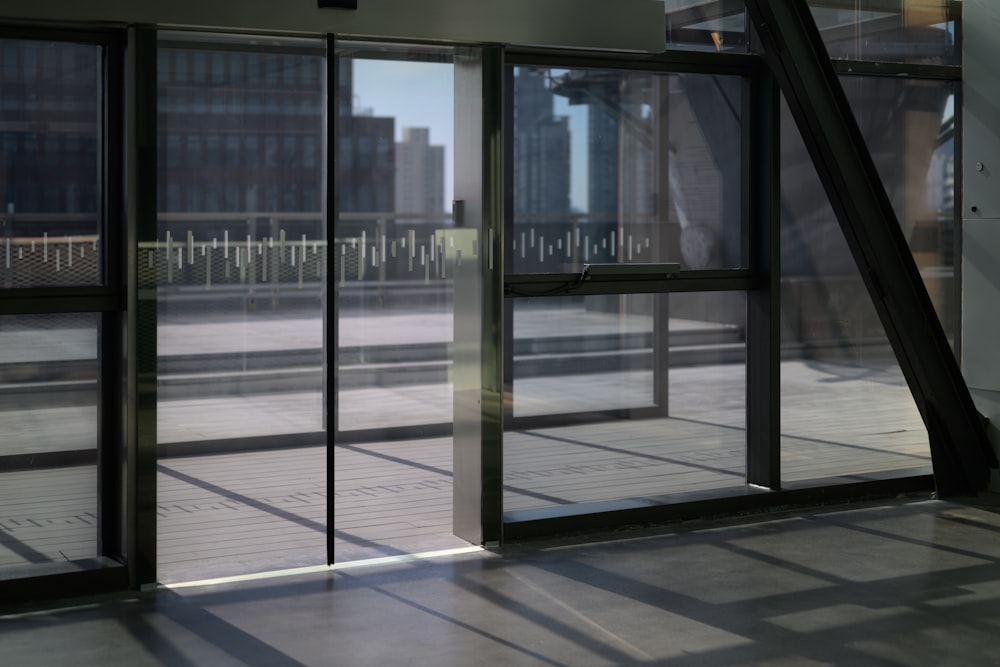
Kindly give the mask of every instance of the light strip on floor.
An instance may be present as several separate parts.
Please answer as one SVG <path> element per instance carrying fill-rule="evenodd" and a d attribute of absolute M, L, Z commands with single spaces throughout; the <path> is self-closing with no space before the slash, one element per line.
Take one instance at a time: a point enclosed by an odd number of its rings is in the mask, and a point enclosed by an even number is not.
<path fill-rule="evenodd" d="M 327 565 L 310 566 L 304 567 L 200 580 L 165 584 L 160 584 L 161 588 L 176 589 L 225 584 L 299 575 L 323 572 L 329 572 L 388 564 L 397 564 L 425 560 L 440 557 L 480 552 L 484 551 L 484 547 L 476 546 L 470 546 L 444 550 L 380 557 Z"/>

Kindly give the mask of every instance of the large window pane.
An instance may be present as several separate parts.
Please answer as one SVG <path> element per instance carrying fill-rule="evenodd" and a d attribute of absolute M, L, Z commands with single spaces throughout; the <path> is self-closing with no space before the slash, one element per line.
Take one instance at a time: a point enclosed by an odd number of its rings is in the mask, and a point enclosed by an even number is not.
<path fill-rule="evenodd" d="M 337 561 L 441 549 L 466 544 L 453 535 L 454 359 L 456 268 L 476 264 L 478 230 L 457 228 L 452 216 L 452 173 L 455 153 L 455 51 L 449 48 L 340 42 L 338 46 L 338 94 L 337 217 L 333 244 L 337 306 L 337 430 L 334 451 L 334 548 Z"/>
<path fill-rule="evenodd" d="M 607 501 L 666 502 L 671 494 L 743 488 L 745 477 L 745 299 L 737 293 L 677 294 L 519 300 L 514 304 L 513 418 L 508 424 L 504 447 L 505 511 Z"/>
<path fill-rule="evenodd" d="M 100 98 L 101 46 L 86 44 L 0 39 L 0 240 L 0 288 L 87 285 L 97 285 L 104 281 L 100 189 L 101 154 L 98 149 L 102 116 Z"/>
<path fill-rule="evenodd" d="M 740 116 L 742 83 L 738 77 L 636 73 L 604 70 L 519 67 L 514 69 L 513 227 L 506 244 L 515 273 L 580 271 L 588 263 L 680 262 L 684 270 L 741 268 L 746 265 L 741 207 L 740 156 Z"/>
<path fill-rule="evenodd" d="M 782 144 L 782 466 L 784 482 L 922 472 L 930 465 L 927 433 L 839 227 L 788 111 L 784 112 Z M 954 83 L 875 77 L 842 77 L 844 87 L 946 332 L 955 335 L 954 254 L 953 233 L 956 216 L 954 189 Z"/>
<path fill-rule="evenodd" d="M 67 561 L 97 557 L 97 491 L 96 454 L 98 438 L 98 315 L 91 314 L 0 316 L 0 443 L 0 567 Z"/>
<path fill-rule="evenodd" d="M 948 338 L 954 340 L 957 317 L 957 295 L 955 277 L 956 254 L 955 235 L 958 212 L 955 187 L 955 146 L 956 128 L 955 101 L 959 86 L 956 81 L 919 80 L 896 77 L 842 76 L 841 81 L 916 262 Z"/>
<path fill-rule="evenodd" d="M 326 243 L 322 198 L 304 194 L 324 191 L 323 161 L 305 165 L 298 153 L 299 140 L 307 136 L 318 146 L 324 145 L 324 44 L 314 40 L 270 40 L 264 49 L 252 38 L 164 33 L 160 41 L 159 134 L 167 152 L 159 156 L 160 209 L 157 242 L 144 249 L 144 267 L 155 272 L 158 304 L 157 351 L 158 355 L 159 563 L 161 578 L 174 579 L 214 573 L 229 574 L 325 561 L 324 298 Z M 290 115 L 277 110 L 262 112 L 254 101 L 280 99 L 308 102 L 309 113 Z M 194 109 L 177 102 L 194 98 Z"/>
<path fill-rule="evenodd" d="M 340 63 L 341 99 L 353 100 L 353 106 L 342 106 L 339 122 L 338 193 L 339 208 L 334 246 L 338 304 L 338 429 L 346 442 L 353 432 L 395 428 L 398 435 L 411 437 L 428 425 L 450 425 L 452 421 L 451 346 L 453 338 L 454 257 L 462 250 L 460 239 L 456 247 L 450 197 L 454 86 L 451 49 L 428 48 L 413 52 L 414 61 L 366 44 L 345 44 Z"/>

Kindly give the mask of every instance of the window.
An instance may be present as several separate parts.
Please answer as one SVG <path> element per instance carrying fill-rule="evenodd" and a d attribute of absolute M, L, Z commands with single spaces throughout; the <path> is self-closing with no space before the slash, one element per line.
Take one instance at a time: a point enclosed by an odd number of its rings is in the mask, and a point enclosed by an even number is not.
<path fill-rule="evenodd" d="M 4 386 L 4 430 L 0 445 L 0 486 L 15 493 L 0 494 L 0 578 L 44 575 L 48 568 L 86 571 L 96 557 L 123 558 L 122 538 L 105 527 L 122 524 L 123 483 L 107 471 L 124 469 L 121 400 L 115 389 L 122 378 L 113 376 L 104 358 L 116 331 L 123 330 L 121 277 L 109 256 L 118 257 L 123 225 L 114 225 L 117 203 L 125 200 L 119 182 L 105 182 L 104 173 L 120 173 L 120 145 L 102 110 L 125 105 L 105 84 L 105 76 L 122 77 L 122 53 L 112 46 L 112 35 L 97 31 L 85 34 L 50 29 L 44 39 L 0 39 L 0 149 L 0 305 L 0 379 Z M 108 465 L 99 473 L 100 461 Z"/>
<path fill-rule="evenodd" d="M 506 246 L 517 273 L 578 271 L 587 263 L 618 263 L 679 262 L 684 270 L 737 269 L 747 267 L 746 232 L 741 212 L 740 143 L 742 81 L 739 77 L 686 74 L 657 74 L 584 69 L 553 69 L 514 67 L 513 227 Z"/>

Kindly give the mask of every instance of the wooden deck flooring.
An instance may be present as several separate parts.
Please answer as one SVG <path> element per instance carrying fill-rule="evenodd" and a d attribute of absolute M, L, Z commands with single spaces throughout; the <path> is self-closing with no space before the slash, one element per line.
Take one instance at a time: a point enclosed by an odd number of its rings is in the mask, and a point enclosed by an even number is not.
<path fill-rule="evenodd" d="M 734 487 L 743 484 L 745 441 L 742 382 L 731 366 L 696 368 L 672 373 L 672 417 L 507 432 L 505 440 L 505 506 L 507 510 Z M 160 461 L 157 514 L 159 571 L 164 582 L 324 563 L 325 559 L 327 484 L 323 447 L 167 458 Z M 876 472 L 930 467 L 926 435 L 906 389 L 893 375 L 850 377 L 850 369 L 834 369 L 789 361 L 782 367 L 788 394 L 783 403 L 782 478 L 787 481 L 835 477 L 858 478 Z M 463 546 L 451 533 L 451 438 L 341 445 L 335 449 L 333 530 L 336 559 L 342 561 Z M 96 550 L 95 468 L 84 466 L 3 474 L 0 489 L 0 567 L 92 556 Z M 579 385 L 579 377 L 559 380 Z M 551 380 L 546 392 L 558 393 Z M 240 412 L 229 404 L 226 414 Z"/>

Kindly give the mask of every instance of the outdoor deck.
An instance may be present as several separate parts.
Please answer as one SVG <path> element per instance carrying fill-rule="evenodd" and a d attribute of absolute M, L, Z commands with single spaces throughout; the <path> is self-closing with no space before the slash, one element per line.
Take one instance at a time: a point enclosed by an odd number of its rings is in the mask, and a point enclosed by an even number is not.
<path fill-rule="evenodd" d="M 324 447 L 310 447 L 162 459 L 158 483 L 159 566 L 163 580 L 177 580 L 323 563 L 325 556 L 327 490 Z M 719 385 L 729 373 L 725 367 L 701 370 L 703 389 L 674 404 L 678 417 L 583 425 L 510 432 L 505 439 L 505 510 L 736 487 L 743 483 L 745 431 L 735 423 L 720 423 L 718 406 L 726 402 L 719 386 L 712 390 L 711 374 Z M 451 438 L 343 445 L 336 448 L 332 491 L 337 502 L 333 523 L 336 559 L 342 561 L 462 546 L 451 534 Z M 895 400 L 875 400 L 869 379 L 841 380 L 836 384 L 839 404 L 828 401 L 823 411 L 807 410 L 795 415 L 795 402 L 808 406 L 807 390 L 823 373 L 800 363 L 783 364 L 787 387 L 793 374 L 800 374 L 802 391 L 796 391 L 783 422 L 783 472 L 786 481 L 930 467 L 926 438 L 914 409 L 899 412 L 900 386 L 882 386 Z M 0 566 L 93 556 L 95 548 L 96 504 L 91 466 L 3 474 L 1 489 Z M 716 401 L 708 404 L 705 391 Z M 729 422 L 742 416 L 732 412 Z"/>
<path fill-rule="evenodd" d="M 336 560 L 343 561 L 464 546 L 451 532 L 452 470 L 451 437 L 337 445 L 332 484 L 327 485 L 325 448 L 319 446 L 161 458 L 157 484 L 158 569 L 162 581 L 186 580 L 324 563 L 327 521 L 327 488 L 336 500 L 332 520 Z M 745 370 L 742 364 L 702 365 L 670 369 L 670 416 L 507 432 L 504 444 L 504 506 L 507 511 L 567 504 L 743 488 L 745 460 Z M 872 473 L 931 469 L 926 433 L 897 370 L 792 360 L 782 363 L 782 482 L 835 478 L 861 479 Z M 93 465 L 1 473 L 0 478 L 0 567 L 91 557 L 96 553 L 96 475 Z M 161 442 L 180 442 L 268 434 L 277 436 L 322 430 L 319 392 L 282 392 L 162 401 L 159 412 Z M 642 371 L 525 378 L 515 383 L 515 411 L 520 414 L 543 413 L 554 402 L 581 407 L 650 404 L 650 374 Z M 451 402 L 447 383 L 363 387 L 341 392 L 341 405 L 355 429 L 378 424 L 385 415 L 422 423 L 450 422 Z M 0 410 L 0 430 L 19 433 L 30 419 L 38 450 L 87 447 L 92 410 L 67 404 L 42 414 Z M 202 332 L 205 347 L 223 338 L 209 328 Z"/>

